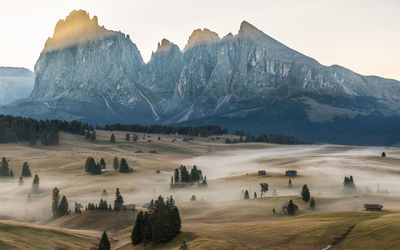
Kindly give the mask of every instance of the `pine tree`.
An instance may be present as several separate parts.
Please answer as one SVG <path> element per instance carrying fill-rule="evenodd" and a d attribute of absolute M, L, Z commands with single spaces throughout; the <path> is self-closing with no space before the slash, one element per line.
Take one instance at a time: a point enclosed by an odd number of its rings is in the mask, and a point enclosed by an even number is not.
<path fill-rule="evenodd" d="M 58 209 L 60 197 L 59 190 L 57 187 L 55 187 L 52 192 L 52 209 L 53 217 L 57 217 L 58 215 L 59 210 Z"/>
<path fill-rule="evenodd" d="M 102 158 L 101 157 L 100 164 L 101 169 L 106 169 L 106 164 L 104 159 Z"/>
<path fill-rule="evenodd" d="M 257 193 L 255 191 L 254 193 L 254 197 L 256 200 L 257 196 Z"/>
<path fill-rule="evenodd" d="M 104 231 L 100 240 L 98 249 L 101 250 L 109 250 L 111 249 L 109 240 L 107 235 L 105 231 Z"/>
<path fill-rule="evenodd" d="M 130 141 L 130 135 L 128 132 L 125 136 L 125 140 L 128 141 Z"/>
<path fill-rule="evenodd" d="M 39 176 L 36 174 L 35 174 L 32 185 L 32 191 L 33 193 L 37 193 L 39 189 Z"/>
<path fill-rule="evenodd" d="M 245 190 L 244 197 L 244 199 L 249 199 L 250 197 L 249 198 L 249 194 L 248 190 Z"/>
<path fill-rule="evenodd" d="M 60 202 L 58 209 L 58 216 L 62 216 L 67 215 L 69 214 L 69 210 L 68 203 L 66 196 L 63 195 Z"/>
<path fill-rule="evenodd" d="M 194 195 L 192 195 L 190 200 L 192 201 L 196 201 L 196 196 Z"/>
<path fill-rule="evenodd" d="M 22 171 L 21 176 L 26 177 L 30 177 L 32 176 L 31 173 L 28 163 L 29 162 L 24 162 L 22 169 Z"/>
<path fill-rule="evenodd" d="M 185 183 L 189 183 L 190 181 L 190 177 L 188 172 L 185 166 L 181 165 L 180 167 L 181 179 L 180 177 L 181 181 L 181 182 Z"/>
<path fill-rule="evenodd" d="M 124 202 L 123 198 L 120 193 L 119 188 L 116 189 L 114 204 L 114 210 L 116 211 L 120 211 L 122 208 Z"/>
<path fill-rule="evenodd" d="M 288 182 L 288 187 L 291 188 L 292 188 L 292 180 L 290 178 Z"/>
<path fill-rule="evenodd" d="M 116 171 L 119 167 L 119 161 L 116 155 L 113 160 L 113 167 Z"/>
<path fill-rule="evenodd" d="M 95 164 L 91 169 L 91 174 L 96 175 L 98 175 L 102 173 L 101 168 L 99 163 Z"/>
<path fill-rule="evenodd" d="M 175 183 L 178 183 L 180 181 L 180 177 L 179 170 L 177 167 L 174 172 L 174 179 Z"/>
<path fill-rule="evenodd" d="M 13 170 L 10 170 L 9 175 L 9 177 L 13 178 L 14 176 Z"/>
<path fill-rule="evenodd" d="M 196 182 L 200 180 L 200 177 L 199 170 L 198 170 L 196 165 L 194 165 L 190 173 L 190 179 L 192 182 Z"/>
<path fill-rule="evenodd" d="M 123 173 L 130 172 L 131 170 L 129 166 L 124 158 L 122 158 L 120 162 L 119 171 Z"/>
<path fill-rule="evenodd" d="M 310 193 L 308 188 L 306 184 L 304 185 L 303 186 L 301 194 L 303 200 L 307 202 L 310 200 Z"/>
<path fill-rule="evenodd" d="M 288 204 L 288 214 L 290 215 L 294 215 L 296 211 L 296 207 L 292 200 L 290 200 Z"/>
<path fill-rule="evenodd" d="M 313 209 L 314 209 L 316 204 L 315 205 L 315 201 L 314 198 L 311 198 L 310 201 L 310 208 Z"/>
<path fill-rule="evenodd" d="M 266 183 L 260 183 L 261 190 L 261 194 L 260 197 L 262 197 L 263 193 L 266 193 L 269 189 L 269 185 Z"/>
<path fill-rule="evenodd" d="M 131 238 L 132 242 L 133 245 L 137 245 L 141 243 L 143 240 L 144 236 L 145 226 L 144 215 L 142 211 L 140 211 L 136 218 L 135 224 L 131 234 Z"/>
<path fill-rule="evenodd" d="M 8 162 L 4 156 L 2 159 L 0 170 L 0 176 L 7 177 L 9 176 L 9 171 Z"/>
<path fill-rule="evenodd" d="M 115 143 L 116 140 L 114 134 L 112 134 L 110 138 L 110 142 L 113 143 Z"/>
<path fill-rule="evenodd" d="M 24 181 L 22 176 L 20 176 L 18 182 L 18 183 L 20 186 L 24 184 Z"/>

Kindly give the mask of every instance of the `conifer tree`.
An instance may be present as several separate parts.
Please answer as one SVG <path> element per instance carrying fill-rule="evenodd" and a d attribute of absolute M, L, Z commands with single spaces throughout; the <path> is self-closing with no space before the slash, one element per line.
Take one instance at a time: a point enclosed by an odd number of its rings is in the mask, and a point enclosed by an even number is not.
<path fill-rule="evenodd" d="M 110 138 L 110 142 L 113 143 L 115 143 L 116 139 L 115 140 L 115 136 L 113 133 Z"/>
<path fill-rule="evenodd" d="M 292 188 L 292 180 L 290 178 L 288 182 L 288 187 L 291 188 Z"/>
<path fill-rule="evenodd" d="M 313 209 L 314 209 L 316 204 L 314 198 L 311 198 L 310 201 L 310 208 Z"/>
<path fill-rule="evenodd" d="M 130 141 L 130 135 L 128 132 L 125 136 L 125 140 L 128 141 Z"/>
<path fill-rule="evenodd" d="M 180 167 L 181 179 L 180 177 L 181 181 L 181 182 L 185 183 L 189 183 L 190 181 L 190 177 L 188 172 L 185 166 L 181 165 Z"/>
<path fill-rule="evenodd" d="M 37 193 L 39 190 L 39 176 L 36 174 L 35 174 L 32 185 L 32 191 L 33 193 Z"/>
<path fill-rule="evenodd" d="M 131 235 L 132 244 L 135 245 L 142 243 L 144 235 L 145 226 L 144 215 L 142 211 L 140 211 L 136 218 L 135 224 L 133 229 Z"/>
<path fill-rule="evenodd" d="M 120 162 L 119 171 L 123 173 L 130 172 L 131 170 L 129 166 L 124 158 L 122 158 Z"/>
<path fill-rule="evenodd" d="M 0 170 L 0 176 L 7 177 L 8 177 L 10 173 L 9 174 L 9 169 L 8 162 L 4 156 L 2 159 Z"/>
<path fill-rule="evenodd" d="M 294 215 L 296 211 L 296 207 L 292 200 L 290 200 L 288 204 L 288 214 L 290 215 Z"/>
<path fill-rule="evenodd" d="M 110 250 L 111 248 L 109 240 L 107 235 L 105 231 L 104 231 L 100 240 L 98 249 L 101 250 Z"/>
<path fill-rule="evenodd" d="M 260 183 L 261 190 L 261 194 L 260 197 L 262 197 L 263 193 L 266 193 L 269 189 L 269 185 L 266 183 Z"/>
<path fill-rule="evenodd" d="M 28 193 L 27 202 L 30 203 L 32 202 L 31 193 Z"/>
<path fill-rule="evenodd" d="M 14 175 L 13 170 L 10 170 L 9 175 L 9 177 L 12 177 L 13 179 Z"/>
<path fill-rule="evenodd" d="M 104 159 L 102 158 L 101 157 L 100 164 L 99 162 L 101 169 L 106 169 L 106 164 Z"/>
<path fill-rule="evenodd" d="M 258 193 L 254 192 L 254 198 L 257 198 L 257 194 Z"/>
<path fill-rule="evenodd" d="M 196 182 L 200 180 L 200 175 L 196 165 L 194 165 L 190 173 L 190 179 L 192 182 Z"/>
<path fill-rule="evenodd" d="M 21 176 L 26 177 L 30 177 L 32 176 L 31 173 L 28 163 L 29 162 L 24 162 L 22 169 L 22 171 Z"/>
<path fill-rule="evenodd" d="M 120 193 L 119 188 L 116 189 L 114 204 L 114 210 L 116 211 L 120 211 L 122 208 L 124 201 L 122 195 Z"/>
<path fill-rule="evenodd" d="M 303 200 L 307 202 L 310 200 L 310 193 L 308 188 L 306 184 L 304 185 L 303 186 L 301 194 Z"/>
<path fill-rule="evenodd" d="M 101 168 L 99 163 L 95 164 L 91 169 L 91 174 L 96 175 L 98 175 L 102 173 Z"/>
<path fill-rule="evenodd" d="M 22 176 L 20 176 L 18 182 L 18 183 L 20 186 L 24 184 L 24 181 Z"/>
<path fill-rule="evenodd" d="M 113 160 L 113 167 L 116 171 L 119 167 L 119 161 L 116 155 Z"/>
<path fill-rule="evenodd" d="M 178 178 L 180 177 L 179 170 L 177 167 L 174 172 L 174 179 L 175 183 L 178 183 L 180 179 Z"/>
<path fill-rule="evenodd" d="M 52 192 L 52 210 L 53 216 L 54 218 L 58 216 L 58 211 L 59 213 L 58 209 L 60 197 L 59 190 L 57 187 L 55 187 Z"/>
<path fill-rule="evenodd" d="M 68 203 L 66 196 L 63 195 L 60 202 L 58 209 L 58 216 L 62 216 L 67 215 L 69 214 L 69 210 Z"/>
<path fill-rule="evenodd" d="M 249 194 L 248 190 L 245 190 L 244 197 L 244 199 L 249 199 L 250 197 L 249 198 Z"/>

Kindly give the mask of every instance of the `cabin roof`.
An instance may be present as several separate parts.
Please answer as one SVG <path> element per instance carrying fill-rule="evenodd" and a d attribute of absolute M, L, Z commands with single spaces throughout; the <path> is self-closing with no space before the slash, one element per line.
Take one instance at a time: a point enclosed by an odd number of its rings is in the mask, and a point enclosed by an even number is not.
<path fill-rule="evenodd" d="M 380 204 L 364 204 L 364 207 L 367 208 L 378 208 L 379 209 L 384 207 Z"/>

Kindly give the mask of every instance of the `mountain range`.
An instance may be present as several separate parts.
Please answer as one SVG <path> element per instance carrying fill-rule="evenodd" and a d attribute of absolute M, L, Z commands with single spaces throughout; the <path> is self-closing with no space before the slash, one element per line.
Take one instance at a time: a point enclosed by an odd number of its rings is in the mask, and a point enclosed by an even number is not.
<path fill-rule="evenodd" d="M 8 67 L 0 67 L 0 105 L 9 104 L 18 100 L 26 98 L 30 95 L 33 89 L 34 85 L 34 80 L 33 73 L 29 70 L 24 68 Z"/>
<path fill-rule="evenodd" d="M 400 141 L 400 82 L 375 76 L 364 76 L 337 65 L 327 66 L 282 44 L 243 20 L 236 35 L 230 33 L 223 37 L 208 29 L 195 29 L 183 50 L 173 43 L 164 38 L 158 45 L 149 62 L 145 63 L 137 47 L 126 34 L 109 30 L 99 25 L 97 17 L 90 18 L 87 12 L 80 10 L 71 12 L 66 18 L 57 23 L 53 36 L 47 40 L 34 69 L 34 87 L 32 93 L 25 99 L 0 107 L 0 113 L 46 119 L 79 120 L 97 124 L 116 123 L 191 125 L 213 124 L 227 126 L 232 131 L 237 129 L 256 133 L 266 133 L 292 135 L 307 141 L 347 144 L 390 145 Z"/>

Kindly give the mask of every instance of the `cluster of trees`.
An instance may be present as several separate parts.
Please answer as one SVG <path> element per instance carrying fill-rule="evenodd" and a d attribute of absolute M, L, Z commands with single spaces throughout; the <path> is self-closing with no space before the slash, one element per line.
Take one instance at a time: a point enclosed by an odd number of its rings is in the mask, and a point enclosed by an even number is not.
<path fill-rule="evenodd" d="M 212 125 L 198 126 L 200 127 L 182 126 L 178 127 L 159 125 L 148 125 L 150 126 L 143 125 L 121 124 L 116 124 L 106 125 L 102 127 L 97 126 L 96 128 L 105 130 L 114 131 L 114 130 L 121 131 L 140 132 L 147 133 L 172 134 L 175 134 L 191 136 L 201 136 L 206 137 L 206 136 L 226 134 L 228 133 L 228 129 L 226 127 L 222 128 L 220 126 Z"/>
<path fill-rule="evenodd" d="M 180 167 L 175 169 L 174 174 L 175 175 L 171 177 L 171 187 L 181 186 L 184 184 L 192 183 L 196 183 L 197 182 L 199 186 L 207 186 L 207 177 L 202 175 L 202 171 L 198 169 L 196 165 L 194 165 L 190 171 L 190 173 L 187 169 L 186 166 L 182 165 Z"/>
<path fill-rule="evenodd" d="M 95 141 L 96 139 L 96 133 L 94 129 L 92 128 L 88 129 L 90 130 L 86 130 L 85 134 L 85 138 L 91 141 Z"/>
<path fill-rule="evenodd" d="M 307 184 L 303 185 L 301 194 L 302 198 L 303 201 L 308 202 L 309 202 L 309 205 L 311 209 L 314 209 L 316 205 L 316 203 L 314 199 L 314 198 L 311 197 L 309 189 L 307 185 L 305 185 Z"/>
<path fill-rule="evenodd" d="M 102 157 L 99 163 L 96 163 L 95 159 L 92 157 L 88 157 L 85 163 L 85 171 L 94 175 L 97 175 L 102 173 L 102 169 L 106 169 L 106 164 L 103 158 Z"/>
<path fill-rule="evenodd" d="M 343 181 L 344 188 L 356 189 L 355 188 L 355 186 L 353 176 L 347 177 L 346 175 L 344 178 L 344 183 Z"/>
<path fill-rule="evenodd" d="M 258 136 L 253 136 L 249 133 L 245 133 L 244 131 L 236 131 L 236 132 L 232 134 L 240 136 L 239 137 L 239 139 L 231 139 L 227 138 L 225 139 L 225 143 L 233 143 L 254 142 L 270 143 L 281 144 L 286 144 L 290 145 L 301 144 L 309 144 L 308 142 L 302 141 L 294 137 L 282 135 L 266 134 L 262 134 Z"/>
<path fill-rule="evenodd" d="M 75 134 L 84 135 L 86 131 L 94 128 L 87 123 L 77 122 L 76 121 L 70 122 L 58 120 L 40 120 L 40 121 L 28 118 L 0 115 L 0 143 L 17 142 L 28 142 L 32 145 L 35 145 L 39 140 L 42 145 L 57 145 L 59 142 L 59 131 L 69 132 Z"/>
<path fill-rule="evenodd" d="M 0 176 L 3 177 L 14 177 L 14 174 L 12 170 L 10 168 L 9 170 L 8 160 L 4 157 L 3 157 L 1 162 L 0 171 Z"/>
<path fill-rule="evenodd" d="M 137 216 L 134 227 L 131 234 L 132 244 L 137 245 L 143 242 L 145 246 L 146 245 L 151 242 L 155 244 L 164 243 L 171 241 L 176 235 L 178 235 L 181 229 L 181 221 L 179 211 L 172 196 L 165 201 L 160 195 L 157 200 L 151 201 L 147 211 L 145 212 L 140 212 Z"/>
<path fill-rule="evenodd" d="M 52 209 L 53 217 L 56 218 L 66 215 L 69 215 L 69 211 L 68 202 L 66 196 L 64 195 L 61 197 L 59 189 L 56 187 L 55 187 L 52 192 Z M 61 200 L 60 201 L 60 196 L 61 198 Z"/>
<path fill-rule="evenodd" d="M 106 200 L 103 200 L 102 197 L 99 203 L 100 204 L 88 203 L 88 205 L 86 206 L 86 210 L 110 210 L 111 212 L 112 208 L 111 204 L 108 204 Z"/>
<path fill-rule="evenodd" d="M 89 211 L 96 210 L 112 210 L 112 206 L 110 202 L 109 204 L 105 199 L 101 198 L 99 203 L 98 204 L 92 203 L 88 203 L 88 204 L 85 209 Z M 116 189 L 114 204 L 114 211 L 120 211 L 125 209 L 124 205 L 124 201 L 122 196 L 119 190 L 119 188 Z M 108 196 L 108 194 L 104 194 L 107 192 L 103 192 L 106 191 L 107 190 L 103 190 L 102 196 Z"/>

